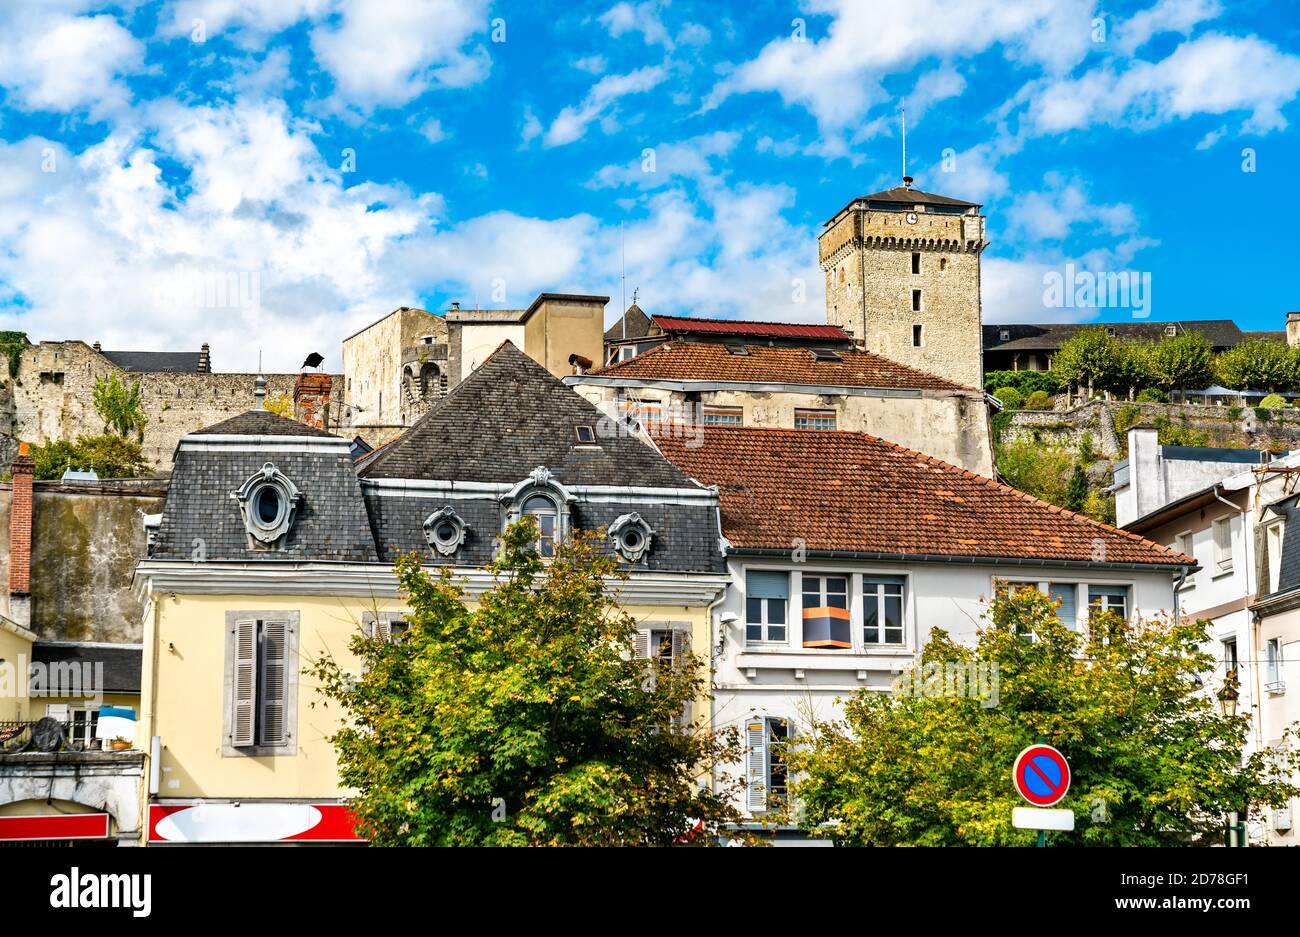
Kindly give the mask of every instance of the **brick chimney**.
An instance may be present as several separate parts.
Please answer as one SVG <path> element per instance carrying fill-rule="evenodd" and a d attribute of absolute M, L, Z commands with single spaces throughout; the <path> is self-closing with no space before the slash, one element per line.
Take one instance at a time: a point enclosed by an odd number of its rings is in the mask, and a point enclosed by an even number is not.
<path fill-rule="evenodd" d="M 328 430 L 330 397 L 332 386 L 332 378 L 329 374 L 317 373 L 303 373 L 298 376 L 294 390 L 294 409 L 295 417 L 302 422 L 322 430 Z"/>
<path fill-rule="evenodd" d="M 202 343 L 198 364 L 198 373 L 211 373 L 209 343 Z"/>
<path fill-rule="evenodd" d="M 29 452 L 28 443 L 20 443 L 18 454 L 11 467 L 12 483 L 12 495 L 10 515 L 9 598 L 10 619 L 25 628 L 30 628 L 31 620 L 30 580 L 31 566 L 34 464 Z"/>

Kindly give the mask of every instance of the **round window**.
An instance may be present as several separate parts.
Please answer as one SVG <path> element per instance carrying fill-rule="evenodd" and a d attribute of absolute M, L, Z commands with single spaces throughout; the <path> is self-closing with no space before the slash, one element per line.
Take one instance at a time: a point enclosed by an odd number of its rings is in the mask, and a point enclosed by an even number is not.
<path fill-rule="evenodd" d="M 451 521 L 441 521 L 435 528 L 434 535 L 437 540 L 445 544 L 455 541 L 457 537 L 457 528 Z"/>
<path fill-rule="evenodd" d="M 643 542 L 643 536 L 640 530 L 635 528 L 631 528 L 624 531 L 622 535 L 622 542 L 625 549 L 629 551 L 633 551 L 640 548 Z"/>
<path fill-rule="evenodd" d="M 266 528 L 272 528 L 278 525 L 282 516 L 284 505 L 284 499 L 279 489 L 273 485 L 264 485 L 255 494 L 253 499 L 254 517 L 259 525 Z"/>

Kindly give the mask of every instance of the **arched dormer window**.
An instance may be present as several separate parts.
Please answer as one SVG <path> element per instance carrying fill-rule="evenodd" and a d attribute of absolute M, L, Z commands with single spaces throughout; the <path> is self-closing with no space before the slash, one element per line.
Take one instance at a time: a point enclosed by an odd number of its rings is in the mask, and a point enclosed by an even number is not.
<path fill-rule="evenodd" d="M 542 557 L 554 557 L 556 547 L 569 535 L 571 528 L 571 516 L 570 504 L 572 497 L 565 487 L 555 480 L 545 467 L 538 467 L 528 477 L 502 496 L 501 501 L 508 505 L 506 520 L 507 524 L 513 523 L 526 516 L 534 517 L 538 528 L 537 550 Z"/>
<path fill-rule="evenodd" d="M 260 544 L 273 545 L 282 540 L 292 527 L 301 495 L 295 484 L 269 461 L 230 496 L 238 501 L 245 528 L 254 545 Z"/>

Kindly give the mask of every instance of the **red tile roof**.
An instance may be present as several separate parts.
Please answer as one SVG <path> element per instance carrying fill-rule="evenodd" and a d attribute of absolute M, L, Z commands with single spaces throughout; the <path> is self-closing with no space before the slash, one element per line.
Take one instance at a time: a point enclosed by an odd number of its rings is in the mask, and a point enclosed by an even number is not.
<path fill-rule="evenodd" d="M 1008 486 L 870 435 L 843 431 L 709 427 L 702 438 L 659 436 L 655 440 L 665 454 L 696 480 L 720 487 L 723 533 L 735 548 L 791 550 L 796 540 L 804 540 L 808 550 L 911 556 L 927 555 L 1042 560 L 1097 561 L 1171 568 L 1195 563 L 1167 547 L 1038 500 Z"/>
<path fill-rule="evenodd" d="M 771 322 L 745 320 L 730 320 L 654 315 L 650 317 L 664 332 L 787 338 L 803 338 L 834 342 L 848 342 L 852 337 L 837 326 L 829 325 Z"/>
<path fill-rule="evenodd" d="M 835 349 L 839 361 L 818 361 L 808 348 L 747 345 L 748 355 L 733 355 L 721 344 L 698 342 L 669 342 L 622 362 L 588 372 L 593 375 L 648 380 L 694 380 L 805 384 L 894 389 L 909 389 L 980 392 L 865 351 Z"/>

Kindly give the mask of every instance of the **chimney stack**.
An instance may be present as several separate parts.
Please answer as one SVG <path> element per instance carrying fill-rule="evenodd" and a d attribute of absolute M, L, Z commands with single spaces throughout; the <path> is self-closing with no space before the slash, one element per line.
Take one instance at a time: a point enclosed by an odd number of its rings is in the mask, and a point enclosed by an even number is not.
<path fill-rule="evenodd" d="M 296 419 L 306 424 L 322 430 L 328 430 L 330 399 L 332 387 L 332 378 L 329 374 L 319 373 L 303 373 L 298 376 L 294 390 L 294 411 Z"/>
<path fill-rule="evenodd" d="M 9 597 L 9 618 L 24 628 L 30 628 L 31 620 L 30 578 L 31 566 L 34 464 L 27 443 L 22 442 L 11 468 L 12 490 L 10 517 Z"/>
<path fill-rule="evenodd" d="M 102 352 L 101 342 L 97 341 L 92 346 L 94 351 L 98 353 Z"/>
<path fill-rule="evenodd" d="M 255 386 L 254 395 L 255 401 L 254 410 L 265 410 L 265 402 L 267 394 L 267 379 L 260 372 L 255 379 Z"/>
<path fill-rule="evenodd" d="M 198 373 L 211 373 L 209 343 L 202 343 L 198 364 Z"/>

